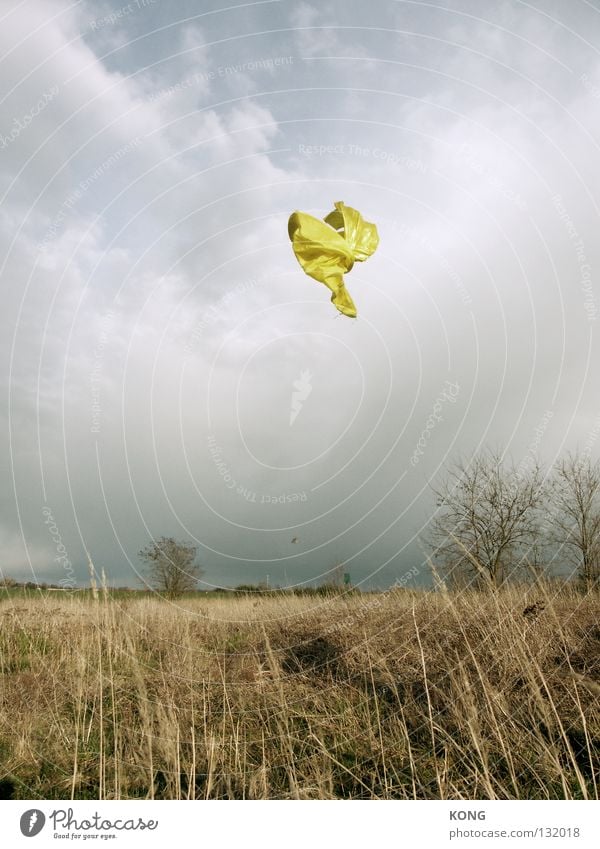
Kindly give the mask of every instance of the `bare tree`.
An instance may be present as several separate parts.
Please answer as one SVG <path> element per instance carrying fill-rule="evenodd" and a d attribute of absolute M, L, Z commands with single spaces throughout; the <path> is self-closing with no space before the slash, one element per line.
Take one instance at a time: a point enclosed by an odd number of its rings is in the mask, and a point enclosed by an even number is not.
<path fill-rule="evenodd" d="M 497 587 L 513 576 L 526 565 L 528 556 L 536 543 L 538 523 L 538 509 L 543 500 L 542 477 L 538 466 L 529 467 L 525 474 L 513 466 L 505 467 L 501 455 L 487 451 L 468 462 L 461 460 L 451 466 L 439 489 L 434 488 L 438 509 L 430 527 L 428 543 L 433 550 L 434 563 L 452 583 L 464 582 Z"/>
<path fill-rule="evenodd" d="M 176 597 L 186 592 L 194 590 L 203 571 L 199 565 L 195 563 L 197 552 L 197 547 L 189 543 L 177 541 L 170 537 L 162 537 L 150 544 L 139 552 L 140 558 L 144 561 L 149 583 L 153 588 L 171 597 Z"/>
<path fill-rule="evenodd" d="M 551 497 L 553 509 L 550 532 L 554 542 L 561 546 L 585 587 L 589 590 L 600 582 L 600 463 L 591 461 L 589 457 L 570 454 L 555 466 L 553 482 L 551 488 Z"/>

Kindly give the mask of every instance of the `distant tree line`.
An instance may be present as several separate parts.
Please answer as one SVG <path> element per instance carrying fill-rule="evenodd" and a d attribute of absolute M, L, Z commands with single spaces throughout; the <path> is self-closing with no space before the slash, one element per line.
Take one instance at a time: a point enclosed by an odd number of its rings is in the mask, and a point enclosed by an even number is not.
<path fill-rule="evenodd" d="M 455 587 L 497 588 L 514 579 L 561 576 L 573 577 L 585 592 L 600 588 L 600 463 L 583 454 L 570 454 L 556 463 L 546 476 L 533 460 L 517 467 L 498 452 L 485 451 L 469 460 L 460 459 L 448 467 L 440 485 L 434 488 L 437 508 L 425 537 L 434 571 L 445 583 Z M 195 591 L 204 570 L 197 562 L 197 546 L 171 537 L 159 537 L 139 552 L 145 571 L 144 586 L 172 598 Z M 352 587 L 344 587 L 343 564 L 336 564 L 328 580 L 319 587 L 270 588 L 264 585 L 242 584 L 235 588 L 215 591 L 248 594 L 294 593 L 298 595 L 320 595 L 352 591 Z M 55 584 L 16 581 L 8 576 L 0 579 L 1 588 L 65 589 Z"/>
<path fill-rule="evenodd" d="M 587 591 L 600 587 L 600 464 L 581 454 L 571 454 L 557 462 L 547 475 L 533 462 L 517 467 L 497 452 L 487 451 L 469 460 L 459 460 L 448 468 L 440 486 L 434 488 L 437 508 L 426 537 L 433 567 L 446 583 L 456 586 L 498 587 L 511 580 L 528 576 L 550 576 L 570 574 Z"/>
<path fill-rule="evenodd" d="M 204 570 L 196 561 L 198 547 L 191 543 L 164 536 L 153 541 L 138 553 L 144 565 L 145 576 L 144 585 L 172 599 L 195 590 Z M 352 591 L 352 587 L 345 583 L 345 576 L 343 564 L 337 563 L 331 571 L 328 578 L 318 587 L 303 586 L 286 588 L 272 587 L 266 584 L 241 584 L 234 588 L 214 588 L 215 592 L 229 593 L 240 595 L 269 595 L 286 593 L 297 595 L 322 595 L 339 594 L 343 589 L 346 593 Z"/>

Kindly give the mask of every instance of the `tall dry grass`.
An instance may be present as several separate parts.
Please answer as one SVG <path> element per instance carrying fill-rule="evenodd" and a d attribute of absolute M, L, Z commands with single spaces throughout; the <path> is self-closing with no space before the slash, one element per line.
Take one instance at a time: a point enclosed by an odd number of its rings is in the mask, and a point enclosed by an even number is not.
<path fill-rule="evenodd" d="M 3 600 L 0 605 L 0 794 L 24 798 L 456 798 L 598 798 L 600 735 L 600 599 L 563 591 L 554 597 L 540 585 L 528 593 L 513 588 L 494 595 L 397 592 L 327 598 L 264 597 L 183 601 L 177 605 L 158 599 L 118 600 L 100 592 L 96 600 L 73 597 Z"/>

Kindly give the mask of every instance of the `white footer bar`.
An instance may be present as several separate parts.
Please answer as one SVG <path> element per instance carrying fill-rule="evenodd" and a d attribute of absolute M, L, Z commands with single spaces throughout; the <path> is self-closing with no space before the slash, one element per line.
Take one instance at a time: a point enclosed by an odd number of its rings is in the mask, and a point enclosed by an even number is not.
<path fill-rule="evenodd" d="M 318 849 L 349 849 L 369 847 L 436 847 L 530 847 L 596 849 L 600 844 L 600 801 L 493 801 L 471 802 L 423 801 L 204 801 L 12 801 L 0 802 L 0 837 L 2 847 L 44 847 L 70 844 L 124 847 L 222 847 L 238 849 Z"/>

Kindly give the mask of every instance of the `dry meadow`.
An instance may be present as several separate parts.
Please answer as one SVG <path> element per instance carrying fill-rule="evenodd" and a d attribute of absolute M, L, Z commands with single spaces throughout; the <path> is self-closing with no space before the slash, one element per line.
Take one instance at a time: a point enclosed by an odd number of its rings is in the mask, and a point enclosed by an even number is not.
<path fill-rule="evenodd" d="M 4 596 L 0 602 L 0 787 L 3 798 L 402 799 L 597 799 L 600 776 L 600 598 L 541 586 L 492 594 L 394 591 L 385 593 L 298 597 L 291 595 L 191 598 L 174 603 L 161 598 L 55 593 Z"/>

